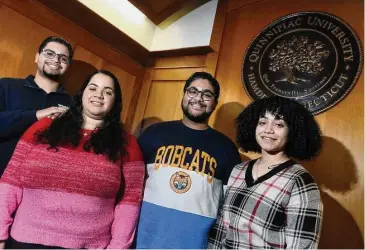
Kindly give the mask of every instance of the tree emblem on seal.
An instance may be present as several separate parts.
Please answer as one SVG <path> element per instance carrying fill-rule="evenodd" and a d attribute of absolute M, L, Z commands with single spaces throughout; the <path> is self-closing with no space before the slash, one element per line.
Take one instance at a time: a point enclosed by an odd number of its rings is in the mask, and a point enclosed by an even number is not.
<path fill-rule="evenodd" d="M 277 80 L 275 82 L 288 82 L 292 84 L 307 83 L 311 83 L 311 81 L 306 79 L 300 78 L 295 76 L 295 72 L 299 72 L 306 73 L 310 75 L 318 75 L 324 69 L 323 62 L 329 55 L 329 50 L 327 50 L 325 44 L 320 41 L 314 41 L 312 44 L 307 37 L 301 36 L 298 39 L 295 35 L 289 40 L 283 40 L 270 52 L 269 57 L 270 58 L 269 69 L 274 72 L 281 71 L 285 74 L 285 78 Z"/>

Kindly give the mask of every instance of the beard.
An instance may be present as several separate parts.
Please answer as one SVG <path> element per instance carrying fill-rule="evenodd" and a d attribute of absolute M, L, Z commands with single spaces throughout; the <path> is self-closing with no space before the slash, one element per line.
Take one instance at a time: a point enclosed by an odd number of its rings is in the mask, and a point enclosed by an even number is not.
<path fill-rule="evenodd" d="M 49 73 L 46 69 L 44 64 L 42 71 L 43 75 L 53 81 L 58 82 L 60 79 L 62 75 L 60 72 L 61 71 L 55 72 L 49 71 Z"/>
<path fill-rule="evenodd" d="M 213 111 L 213 110 L 210 112 L 205 112 L 198 115 L 196 115 L 192 114 L 189 110 L 189 105 L 191 104 L 190 100 L 186 106 L 185 107 L 182 101 L 181 103 L 181 107 L 184 115 L 190 120 L 196 123 L 207 123 L 207 122 Z"/>
<path fill-rule="evenodd" d="M 53 81 L 58 82 L 60 80 L 61 76 L 61 74 L 55 74 L 49 73 L 44 71 L 43 74 L 48 78 Z"/>

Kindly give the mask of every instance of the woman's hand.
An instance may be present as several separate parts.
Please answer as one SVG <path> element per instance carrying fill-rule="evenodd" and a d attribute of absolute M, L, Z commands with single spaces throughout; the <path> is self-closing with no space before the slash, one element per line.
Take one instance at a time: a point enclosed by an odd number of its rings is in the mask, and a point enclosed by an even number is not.
<path fill-rule="evenodd" d="M 5 249 L 5 241 L 0 241 L 0 249 Z"/>

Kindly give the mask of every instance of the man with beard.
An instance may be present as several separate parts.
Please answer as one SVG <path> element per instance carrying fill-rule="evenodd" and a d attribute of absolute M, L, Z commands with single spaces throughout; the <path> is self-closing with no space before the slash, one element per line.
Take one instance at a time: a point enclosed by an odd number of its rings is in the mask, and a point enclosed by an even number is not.
<path fill-rule="evenodd" d="M 18 141 L 25 130 L 38 120 L 47 117 L 55 118 L 65 112 L 71 100 L 69 95 L 65 93 L 64 89 L 59 83 L 60 78 L 66 71 L 71 61 L 73 54 L 72 46 L 67 41 L 60 37 L 53 36 L 45 39 L 41 44 L 35 58 L 35 62 L 37 66 L 36 76 L 30 75 L 24 79 L 10 78 L 0 78 L 0 176 L 1 176 L 11 157 Z"/>
<path fill-rule="evenodd" d="M 183 248 L 198 249 L 206 248 L 209 231 L 215 222 L 219 206 L 223 197 L 223 191 L 233 167 L 240 162 L 240 157 L 236 147 L 230 139 L 208 125 L 208 120 L 216 107 L 220 92 L 219 82 L 207 72 L 195 72 L 186 82 L 181 107 L 183 111 L 183 120 L 164 122 L 152 125 L 145 130 L 138 139 L 142 149 L 148 172 L 136 240 L 136 248 L 182 249 Z"/>

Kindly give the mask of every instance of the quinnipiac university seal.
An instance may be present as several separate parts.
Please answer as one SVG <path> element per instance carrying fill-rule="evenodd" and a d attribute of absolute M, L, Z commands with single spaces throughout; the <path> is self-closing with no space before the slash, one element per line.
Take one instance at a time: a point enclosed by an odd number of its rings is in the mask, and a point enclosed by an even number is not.
<path fill-rule="evenodd" d="M 297 12 L 283 17 L 270 24 L 257 35 L 249 46 L 244 57 L 242 71 L 242 79 L 246 91 L 252 99 L 257 99 L 275 95 L 294 99 L 300 102 L 313 114 L 317 114 L 331 108 L 343 99 L 353 88 L 361 72 L 363 58 L 361 44 L 359 39 L 351 27 L 339 18 L 331 14 L 320 12 Z"/>

